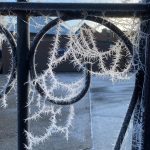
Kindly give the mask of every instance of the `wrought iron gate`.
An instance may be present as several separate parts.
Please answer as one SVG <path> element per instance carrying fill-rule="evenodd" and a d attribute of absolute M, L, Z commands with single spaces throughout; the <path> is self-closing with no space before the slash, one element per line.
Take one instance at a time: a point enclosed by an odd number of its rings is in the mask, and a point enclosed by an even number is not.
<path fill-rule="evenodd" d="M 18 150 L 25 150 L 24 144 L 28 144 L 24 130 L 28 130 L 28 122 L 23 121 L 28 117 L 28 108 L 26 106 L 28 99 L 28 81 L 29 71 L 33 79 L 35 76 L 32 59 L 34 58 L 34 53 L 37 46 L 39 42 L 45 33 L 52 27 L 56 25 L 59 20 L 60 19 L 56 19 L 47 24 L 36 36 L 31 46 L 30 45 L 29 16 L 39 16 L 43 15 L 56 16 L 57 18 L 57 10 L 61 15 L 61 19 L 65 21 L 76 19 L 82 19 L 84 10 L 89 13 L 87 14 L 92 14 L 93 16 L 87 16 L 87 20 L 95 21 L 107 27 L 113 31 L 122 39 L 132 55 L 133 51 L 133 46 L 131 42 L 122 31 L 113 24 L 106 20 L 99 18 L 100 19 L 95 18 L 94 15 L 103 16 L 103 11 L 106 17 L 130 17 L 135 16 L 140 18 L 144 20 L 150 19 L 150 5 L 147 0 L 147 3 L 135 4 L 98 4 L 58 3 L 30 3 L 26 0 L 18 0 L 18 2 L 8 2 L 0 3 L 0 14 L 5 16 L 10 15 L 17 16 L 17 34 L 20 36 L 17 36 L 17 44 L 9 31 L 0 25 L 0 30 L 5 34 L 9 41 L 13 50 L 13 56 L 14 62 L 10 80 L 8 84 L 6 92 L 9 92 L 11 89 L 11 84 L 13 80 L 16 75 L 14 70 L 17 70 L 17 76 L 18 110 Z M 141 60 L 145 66 L 144 70 L 139 70 L 136 76 L 135 88 L 134 91 L 133 96 L 126 115 L 114 150 L 119 150 L 123 141 L 130 120 L 138 100 L 143 94 L 143 99 L 145 110 L 143 121 L 144 127 L 143 126 L 144 132 L 143 134 L 144 142 L 142 146 L 142 150 L 150 150 L 150 144 L 149 140 L 150 136 L 150 36 L 148 42 L 148 48 L 146 52 L 142 51 L 141 47 Z M 66 105 L 71 104 L 76 102 L 80 100 L 86 93 L 89 87 L 90 80 L 90 76 L 87 72 L 86 77 L 86 87 L 82 90 L 80 94 L 69 102 L 63 102 L 57 104 Z M 143 32 L 150 34 L 150 20 L 147 24 L 147 29 L 141 26 L 143 28 Z M 43 96 L 44 92 L 40 85 L 36 85 L 39 92 L 40 92 Z M 49 100 L 53 103 L 56 103 L 52 100 Z"/>

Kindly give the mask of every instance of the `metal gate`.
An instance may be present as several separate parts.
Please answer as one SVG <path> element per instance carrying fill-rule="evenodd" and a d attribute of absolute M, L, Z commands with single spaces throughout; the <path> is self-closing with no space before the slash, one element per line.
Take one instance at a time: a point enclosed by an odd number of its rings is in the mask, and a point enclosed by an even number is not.
<path fill-rule="evenodd" d="M 38 34 L 30 46 L 30 41 L 29 20 L 30 16 L 41 16 L 41 14 L 47 16 L 53 16 L 57 17 L 57 10 L 61 14 L 60 18 L 65 21 L 76 19 L 82 19 L 84 10 L 90 14 L 102 17 L 104 11 L 106 17 L 138 17 L 144 20 L 150 19 L 150 5 L 147 0 L 147 3 L 135 4 L 110 4 L 112 3 L 104 4 L 105 3 L 97 4 L 90 3 L 85 4 L 73 3 L 29 3 L 28 0 L 18 0 L 18 2 L 0 2 L 0 14 L 6 16 L 8 15 L 17 16 L 17 34 L 20 36 L 17 36 L 17 43 L 10 32 L 6 29 L 0 25 L 0 30 L 5 34 L 9 41 L 13 50 L 13 55 L 14 63 L 12 71 L 11 76 L 6 92 L 9 92 L 11 89 L 11 84 L 13 80 L 16 75 L 14 70 L 17 70 L 17 90 L 18 98 L 17 96 L 18 104 L 18 150 L 25 150 L 24 144 L 28 145 L 28 143 L 24 130 L 28 130 L 28 122 L 23 121 L 28 117 L 28 108 L 26 106 L 28 99 L 28 80 L 29 72 L 34 76 L 33 68 L 32 63 L 33 56 L 39 42 L 48 29 L 56 25 L 58 20 L 52 21 L 45 26 Z M 146 52 L 142 51 L 141 47 L 141 60 L 145 66 L 144 70 L 139 70 L 136 75 L 136 79 L 134 92 L 126 115 L 119 135 L 116 143 L 115 150 L 119 150 L 123 141 L 129 123 L 137 102 L 141 97 L 143 92 L 142 100 L 144 104 L 145 110 L 143 118 L 143 131 L 143 141 L 142 150 L 150 150 L 150 144 L 149 140 L 150 136 L 150 37 L 148 37 L 148 48 Z M 127 36 L 118 28 L 113 24 L 108 21 L 101 18 L 97 19 L 91 16 L 87 16 L 86 20 L 94 21 L 103 25 L 107 27 L 116 33 L 123 41 L 131 53 L 133 53 L 133 46 L 131 42 Z M 84 96 L 88 90 L 90 83 L 90 78 L 87 72 L 86 82 L 86 86 L 80 94 L 76 98 L 72 99 L 70 103 L 65 102 L 59 104 L 66 105 L 71 104 L 76 102 Z M 147 30 L 142 25 L 141 28 L 145 33 L 150 34 L 150 20 L 147 23 Z M 42 88 L 37 84 L 38 91 L 43 94 Z M 135 146 L 137 144 L 135 140 L 134 142 Z M 51 102 L 54 103 L 52 99 Z M 133 150 L 135 149 L 132 147 Z"/>

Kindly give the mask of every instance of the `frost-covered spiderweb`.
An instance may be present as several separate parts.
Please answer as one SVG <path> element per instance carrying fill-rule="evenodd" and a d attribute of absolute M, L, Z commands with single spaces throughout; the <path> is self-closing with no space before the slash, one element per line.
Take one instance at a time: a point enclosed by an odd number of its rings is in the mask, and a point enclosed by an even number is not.
<path fill-rule="evenodd" d="M 10 20 L 14 23 L 13 25 L 16 24 L 16 20 L 15 16 L 12 20 L 9 18 L 9 19 L 2 16 L 0 16 L 0 47 L 1 55 L 0 70 L 3 71 L 3 65 L 5 66 L 3 55 L 3 52 L 5 56 L 7 54 L 9 55 L 7 59 L 9 58 L 9 61 L 8 59 L 10 66 L 8 70 L 10 72 L 6 75 L 5 76 L 4 83 L 6 84 L 1 85 L 2 87 L 0 89 L 0 100 L 2 101 L 1 106 L 5 108 L 7 107 L 7 101 L 6 103 L 7 97 L 11 89 L 16 89 L 16 79 L 13 80 L 13 76 L 15 76 L 15 72 L 16 62 L 14 56 L 15 58 L 14 51 L 16 50 L 15 47 L 16 44 L 15 43 L 10 36 L 6 31 L 8 28 L 8 31 L 9 31 L 12 25 L 11 25 L 7 27 L 8 23 Z M 3 49 L 4 46 L 8 51 L 9 52 L 4 52 Z M 13 31 L 12 36 L 14 35 L 15 37 L 15 31 L 14 33 Z M 15 22 L 12 21 L 15 20 Z M 7 35 L 8 37 L 5 36 Z M 9 41 L 8 39 L 9 36 Z M 13 46 L 13 50 L 12 48 Z"/>
<path fill-rule="evenodd" d="M 140 31 L 140 26 L 141 22 L 136 18 L 126 18 L 122 19 L 116 18 L 111 19 L 104 16 L 103 18 L 113 23 L 120 28 L 124 33 L 131 41 L 133 45 L 133 56 L 129 51 L 123 41 L 118 37 L 114 33 L 115 39 L 107 51 L 105 51 L 97 46 L 97 40 L 95 36 L 95 32 L 100 32 L 103 28 L 102 26 L 93 22 L 89 22 L 85 20 L 87 19 L 79 20 L 77 24 L 73 25 L 75 27 L 70 27 L 67 23 L 60 19 L 56 26 L 55 34 L 53 37 L 53 43 L 50 47 L 47 65 L 47 69 L 42 72 L 41 74 L 35 73 L 35 78 L 29 80 L 29 101 L 27 105 L 29 108 L 29 117 L 25 120 L 29 122 L 40 119 L 44 115 L 49 116 L 50 123 L 43 134 L 37 135 L 30 131 L 26 131 L 27 137 L 29 141 L 28 149 L 32 149 L 34 145 L 35 146 L 43 142 L 55 133 L 63 133 L 68 140 L 69 134 L 69 130 L 72 124 L 74 116 L 74 109 L 73 105 L 69 106 L 68 111 L 68 116 L 64 125 L 59 124 L 57 117 L 63 113 L 63 106 L 57 106 L 51 103 L 46 99 L 53 99 L 56 103 L 59 101 L 68 101 L 72 98 L 79 94 L 79 92 L 83 89 L 85 81 L 84 73 L 83 74 L 79 80 L 73 82 L 67 83 L 63 82 L 58 79 L 56 74 L 54 70 L 59 65 L 64 61 L 68 61 L 74 65 L 78 70 L 83 70 L 85 73 L 86 69 L 85 64 L 90 64 L 93 66 L 92 70 L 88 70 L 92 75 L 96 75 L 104 77 L 109 77 L 113 81 L 128 79 L 131 71 L 135 73 L 142 67 L 139 57 L 139 42 L 141 38 L 147 38 L 148 35 Z M 67 43 L 65 46 L 65 51 L 61 57 L 59 53 L 60 45 L 62 25 L 68 28 L 69 32 L 67 36 Z M 39 30 L 48 22 L 53 19 L 49 17 L 43 17 L 45 21 L 40 24 L 31 18 L 35 24 L 29 24 Z M 45 93 L 45 95 L 41 96 L 36 89 L 36 82 L 41 86 Z M 6 25 L 8 29 L 15 31 L 16 26 L 14 21 L 13 25 L 12 22 Z M 6 106 L 7 102 L 5 96 L 1 100 L 2 106 Z M 4 38 L 3 34 L 0 34 L 1 45 Z M 83 25 L 84 23 L 92 25 L 89 27 Z M 124 59 L 124 64 L 122 65 L 121 63 Z M 97 68 L 94 71 L 94 65 Z M 107 64 L 109 60 L 109 65 Z M 35 66 L 36 69 L 36 63 Z"/>

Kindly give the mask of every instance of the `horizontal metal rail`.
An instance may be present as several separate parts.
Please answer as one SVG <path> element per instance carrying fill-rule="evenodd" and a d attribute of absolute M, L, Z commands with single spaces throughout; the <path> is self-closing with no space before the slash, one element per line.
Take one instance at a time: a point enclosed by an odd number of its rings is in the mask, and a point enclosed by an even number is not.
<path fill-rule="evenodd" d="M 27 13 L 32 16 L 39 16 L 44 15 L 57 16 L 57 11 L 64 13 L 81 13 L 86 12 L 90 15 L 94 15 L 110 17 L 131 17 L 135 16 L 138 17 L 142 16 L 146 16 L 150 14 L 150 4 L 143 3 L 141 4 L 131 4 L 111 3 L 34 3 L 14 2 L 0 2 L 0 14 L 3 15 L 17 15 L 21 13 Z"/>

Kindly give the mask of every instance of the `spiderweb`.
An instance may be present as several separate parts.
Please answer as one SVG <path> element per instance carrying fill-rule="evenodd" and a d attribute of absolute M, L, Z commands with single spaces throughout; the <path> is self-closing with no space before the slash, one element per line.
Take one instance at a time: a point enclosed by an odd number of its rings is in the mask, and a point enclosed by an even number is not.
<path fill-rule="evenodd" d="M 58 106 L 47 101 L 49 99 L 53 100 L 56 104 L 61 101 L 66 102 L 80 94 L 85 85 L 86 80 L 85 75 L 88 71 L 91 75 L 95 75 L 110 78 L 114 82 L 118 80 L 130 79 L 131 71 L 135 73 L 144 66 L 140 60 L 139 49 L 139 42 L 141 38 L 146 38 L 150 35 L 147 35 L 140 30 L 141 21 L 135 17 L 122 19 L 116 18 L 107 18 L 103 15 L 103 19 L 109 21 L 114 24 L 123 31 L 125 35 L 129 38 L 133 46 L 132 54 L 122 39 L 120 39 L 114 32 L 115 39 L 109 47 L 107 51 L 100 48 L 98 45 L 95 33 L 100 32 L 104 28 L 102 25 L 86 20 L 87 15 L 89 14 L 85 13 L 84 19 L 76 21 L 79 22 L 70 27 L 68 23 L 64 21 L 60 18 L 55 27 L 56 31 L 53 37 L 53 42 L 50 46 L 47 67 L 42 73 L 38 74 L 36 71 L 36 66 L 35 61 L 33 67 L 35 72 L 34 74 L 34 78 L 31 77 L 29 83 L 29 100 L 27 105 L 29 108 L 29 117 L 25 120 L 30 122 L 36 120 L 40 119 L 44 115 L 49 116 L 50 123 L 43 134 L 37 135 L 29 131 L 25 131 L 29 141 L 29 145 L 25 147 L 30 150 L 35 146 L 43 142 L 55 133 L 63 133 L 68 140 L 69 134 L 69 129 L 71 128 L 74 115 L 74 106 L 70 105 L 68 108 L 68 115 L 65 123 L 63 126 L 58 122 L 57 117 L 63 113 L 63 106 Z M 78 71 L 82 70 L 83 74 L 80 79 L 69 83 L 66 83 L 59 80 L 54 70 L 65 61 L 69 61 L 72 65 L 76 67 Z M 65 25 L 69 30 L 67 37 L 67 43 L 65 46 L 65 50 L 61 56 L 59 52 L 62 29 Z M 33 18 L 31 18 L 33 24 L 30 23 L 30 26 L 32 26 L 37 30 L 43 28 L 45 24 L 55 19 L 56 18 L 44 17 L 43 15 L 44 21 L 40 24 Z M 7 106 L 7 94 L 5 94 L 5 86 L 2 90 L 1 105 L 5 107 Z M 10 30 L 16 31 L 16 21 L 13 17 L 13 21 L 9 22 L 9 24 L 4 25 Z M 3 41 L 6 40 L 5 36 L 0 33 L 0 45 L 2 45 Z M 37 89 L 37 84 L 43 89 L 44 95 L 40 94 Z M 16 90 L 16 79 L 11 83 L 13 88 Z M 86 64 L 89 64 L 93 67 L 90 69 L 86 67 Z M 82 24 L 91 24 L 90 28 Z M 10 78 L 10 75 L 8 75 L 8 82 Z M 111 32 L 109 29 L 108 31 L 110 34 Z M 98 16 L 94 16 L 98 18 Z M 36 51 L 35 56 L 36 58 Z"/>

